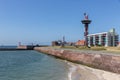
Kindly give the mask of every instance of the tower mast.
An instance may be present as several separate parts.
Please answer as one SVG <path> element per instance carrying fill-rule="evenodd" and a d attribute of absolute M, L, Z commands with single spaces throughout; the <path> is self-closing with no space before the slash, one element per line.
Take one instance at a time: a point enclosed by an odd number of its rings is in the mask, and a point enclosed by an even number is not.
<path fill-rule="evenodd" d="M 88 30 L 89 25 L 91 22 L 91 20 L 89 20 L 88 16 L 85 12 L 84 15 L 84 19 L 80 22 L 82 22 L 83 25 L 84 23 L 84 30 L 85 28 L 84 32 L 85 42 L 85 46 L 88 46 L 88 38 L 87 40 Z"/>

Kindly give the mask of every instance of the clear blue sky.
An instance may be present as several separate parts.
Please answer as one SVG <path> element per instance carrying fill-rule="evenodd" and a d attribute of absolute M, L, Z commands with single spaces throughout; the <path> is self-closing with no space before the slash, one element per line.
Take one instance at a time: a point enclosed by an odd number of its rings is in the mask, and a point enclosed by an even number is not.
<path fill-rule="evenodd" d="M 89 26 L 89 33 L 95 33 L 107 31 L 112 28 L 115 28 L 118 34 L 120 35 L 120 0 L 0 0 L 0 45 L 3 45 L 18 44 L 18 42 L 20 42 L 24 44 L 37 43 L 46 43 L 50 42 L 54 40 L 62 39 L 62 35 L 66 37 L 66 41 L 76 41 L 84 38 L 83 34 L 84 28 L 82 23 L 81 22 L 82 19 L 84 18 L 83 13 L 85 12 L 89 14 L 89 19 L 93 20 L 92 21 L 92 22 Z"/>

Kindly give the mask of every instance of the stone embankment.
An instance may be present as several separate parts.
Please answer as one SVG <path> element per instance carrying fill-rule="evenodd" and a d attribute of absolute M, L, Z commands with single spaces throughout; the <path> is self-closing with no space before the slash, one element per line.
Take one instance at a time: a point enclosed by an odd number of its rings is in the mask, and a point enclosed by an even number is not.
<path fill-rule="evenodd" d="M 88 51 L 81 52 L 80 50 L 78 51 L 69 50 L 59 49 L 44 47 L 35 47 L 34 49 L 36 50 L 47 54 L 50 55 L 61 58 L 67 60 L 71 61 L 72 62 L 78 63 L 89 66 L 90 67 L 91 67 L 104 70 L 116 73 L 119 73 L 120 75 L 120 55 L 113 55 L 107 54 L 103 53 L 105 54 L 99 52 L 98 54 L 96 51 L 96 54 L 93 50 L 94 53 L 93 54 L 91 50 L 88 54 Z"/>

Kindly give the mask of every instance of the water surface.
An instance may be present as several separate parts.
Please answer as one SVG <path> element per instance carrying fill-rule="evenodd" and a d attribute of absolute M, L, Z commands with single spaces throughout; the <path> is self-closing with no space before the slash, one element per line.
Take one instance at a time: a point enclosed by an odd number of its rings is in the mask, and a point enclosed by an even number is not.
<path fill-rule="evenodd" d="M 69 80 L 68 77 L 68 71 L 69 71 L 67 63 L 66 63 L 63 61 L 47 55 L 34 51 L 0 51 L 0 80 Z"/>

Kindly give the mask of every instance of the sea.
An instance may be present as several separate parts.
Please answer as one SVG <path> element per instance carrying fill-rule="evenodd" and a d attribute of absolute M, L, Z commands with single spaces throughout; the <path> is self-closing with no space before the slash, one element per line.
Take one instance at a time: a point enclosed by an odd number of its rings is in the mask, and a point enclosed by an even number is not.
<path fill-rule="evenodd" d="M 45 54 L 32 50 L 27 50 L 29 51 L 0 51 L 0 80 L 72 80 L 71 77 L 71 69 L 69 65 L 68 65 L 66 61 L 58 59 L 52 56 L 49 56 Z"/>

